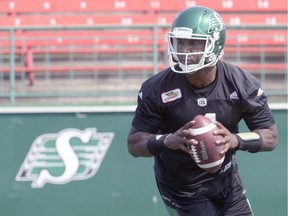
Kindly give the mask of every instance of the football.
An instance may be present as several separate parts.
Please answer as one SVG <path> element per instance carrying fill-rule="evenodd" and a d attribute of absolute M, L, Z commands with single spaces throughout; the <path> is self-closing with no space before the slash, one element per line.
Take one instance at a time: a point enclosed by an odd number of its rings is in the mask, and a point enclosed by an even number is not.
<path fill-rule="evenodd" d="M 209 173 L 215 173 L 220 169 L 225 158 L 225 156 L 219 154 L 224 149 L 224 145 L 216 145 L 217 140 L 223 137 L 219 135 L 214 135 L 213 132 L 219 128 L 208 118 L 202 115 L 198 115 L 192 120 L 195 120 L 195 123 L 189 130 L 195 134 L 196 134 L 195 139 L 199 144 L 191 146 L 191 156 L 197 165 L 204 170 Z"/>

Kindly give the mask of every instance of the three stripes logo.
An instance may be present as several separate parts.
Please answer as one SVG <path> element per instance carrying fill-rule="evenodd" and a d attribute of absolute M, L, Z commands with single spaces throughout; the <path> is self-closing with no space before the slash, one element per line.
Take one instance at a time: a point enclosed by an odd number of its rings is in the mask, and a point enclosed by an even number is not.
<path fill-rule="evenodd" d="M 84 130 L 80 130 L 72 128 L 65 129 L 55 134 L 43 134 L 36 138 L 31 147 L 16 177 L 16 181 L 32 181 L 31 187 L 36 188 L 42 188 L 46 183 L 55 184 L 65 184 L 73 180 L 83 180 L 93 177 L 98 170 L 114 137 L 114 133 L 98 133 L 95 128 L 87 128 Z"/>

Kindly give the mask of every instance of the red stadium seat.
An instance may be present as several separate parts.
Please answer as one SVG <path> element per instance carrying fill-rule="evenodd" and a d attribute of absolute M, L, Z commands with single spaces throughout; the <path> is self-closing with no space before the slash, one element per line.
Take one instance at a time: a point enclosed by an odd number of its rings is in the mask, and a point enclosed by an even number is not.
<path fill-rule="evenodd" d="M 178 7 L 182 8 L 182 9 L 189 6 L 201 5 L 206 6 L 212 8 L 217 11 L 222 12 L 227 12 L 231 13 L 236 12 L 249 12 L 247 11 L 254 12 L 286 12 L 287 10 L 287 2 L 284 0 L 249 0 L 249 2 L 245 1 L 235 0 L 212 0 L 214 1 L 208 0 L 178 0 Z"/>
<path fill-rule="evenodd" d="M 258 24 L 267 25 L 287 24 L 287 4 L 285 0 L 252 0 L 248 1 L 226 0 L 144 0 L 140 1 L 132 0 L 106 0 L 102 1 L 90 0 L 70 0 L 66 2 L 55 0 L 0 0 L 0 13 L 4 14 L 0 20 L 0 26 L 39 26 L 100 25 L 116 25 L 153 24 L 171 24 L 179 11 L 187 7 L 197 5 L 204 5 L 212 8 L 219 12 L 227 26 L 232 25 Z M 103 54 L 130 53 L 153 52 L 153 35 L 152 29 L 142 30 L 127 30 L 103 30 L 65 31 L 58 30 L 46 31 L 16 31 L 15 40 L 15 53 L 21 53 L 22 45 L 33 46 L 36 54 L 45 54 L 49 48 L 49 54 L 66 54 L 71 52 L 71 47 L 77 47 L 73 53 L 95 53 L 96 46 L 98 52 Z M 286 52 L 287 40 L 287 30 L 236 30 L 228 27 L 227 32 L 226 53 L 244 52 L 257 54 L 263 52 L 281 54 Z M 76 71 L 114 71 L 120 69 L 113 65 L 86 67 L 81 66 L 72 68 Z M 165 53 L 167 48 L 165 36 L 167 30 L 161 28 L 158 32 L 157 50 L 161 53 Z M 48 70 L 52 72 L 67 72 L 71 69 L 69 65 L 60 67 L 51 65 L 48 69 L 44 66 L 36 66 L 33 70 L 41 73 Z M 2 53 L 9 54 L 9 33 L 0 31 L 0 44 Z M 152 66 L 131 65 L 119 68 L 128 71 L 139 71 L 143 69 L 152 70 Z M 264 67 L 270 70 L 285 70 L 286 64 L 268 63 Z M 262 66 L 254 63 L 242 64 L 243 69 L 259 71 Z M 9 68 L 2 67 L 1 71 L 8 72 Z M 24 70 L 16 67 L 16 73 Z M 160 65 L 159 71 L 166 66 Z"/>
<path fill-rule="evenodd" d="M 13 0 L 13 2 L 11 3 L 7 1 L 1 3 L 0 5 L 3 5 L 1 11 L 13 11 L 16 13 L 35 13 L 42 12 L 40 13 L 63 12 L 74 12 L 78 13 L 83 12 L 81 13 L 90 12 L 102 12 L 133 11 L 146 11 L 146 12 L 150 10 L 150 1 L 143 1 L 137 2 L 139 1 L 123 0 L 107 0 L 103 1 L 87 0 L 69 0 L 69 3 L 63 3 L 63 1 L 55 0 Z"/>
<path fill-rule="evenodd" d="M 47 1 L 41 0 L 27 0 L 23 1 L 19 0 L 13 0 L 9 1 L 5 1 L 0 4 L 2 4 L 4 9 L 1 10 L 6 10 L 6 12 L 15 13 L 15 14 L 20 13 L 30 13 L 35 12 L 40 13 L 44 13 L 49 11 L 49 7 L 44 3 Z"/>
<path fill-rule="evenodd" d="M 9 9 L 9 5 L 7 1 L 0 1 L 0 13 L 4 13 L 7 14 L 10 10 Z"/>
<path fill-rule="evenodd" d="M 72 68 L 69 66 L 49 66 L 47 69 L 47 66 L 43 66 L 33 67 L 32 71 L 35 72 L 45 73 L 48 70 L 53 73 L 58 72 L 65 72 L 69 73 L 71 70 L 80 72 L 83 71 L 88 71 L 111 72 L 116 73 L 120 70 L 123 70 L 128 73 L 137 71 L 138 72 L 145 70 L 153 71 L 153 65 L 102 65 L 98 65 L 96 66 L 76 66 Z M 10 69 L 6 67 L 2 67 L 0 70 L 5 73 L 9 73 Z M 20 73 L 24 70 L 23 69 L 22 67 L 16 67 L 15 70 L 16 73 Z M 158 68 L 159 71 L 163 70 L 166 66 L 164 65 L 159 65 Z"/>
<path fill-rule="evenodd" d="M 103 14 L 99 15 L 90 14 L 82 15 L 45 15 L 37 17 L 37 19 L 33 16 L 5 16 L 0 19 L 0 26 L 40 26 L 71 25 L 81 25 L 116 24 L 124 25 L 141 24 L 169 24 L 173 22 L 175 14 L 165 14 L 144 14 L 146 15 L 138 14 L 123 14 L 107 15 Z M 252 13 L 242 13 L 240 14 L 223 14 L 222 16 L 225 24 L 230 25 L 254 24 L 269 25 L 286 24 L 287 18 L 287 14 L 279 13 L 281 14 L 259 14 L 256 16 Z"/>
<path fill-rule="evenodd" d="M 236 44 L 241 45 L 270 45 L 275 45 L 273 46 L 280 45 L 286 45 L 287 43 L 287 34 L 286 30 L 256 30 L 250 31 L 230 30 L 228 28 L 227 33 L 227 44 L 233 45 L 235 46 Z"/>
<path fill-rule="evenodd" d="M 144 0 L 140 1 L 130 0 L 107 0 L 103 1 L 87 0 L 70 0 L 66 5 L 63 1 L 55 0 L 13 0 L 7 1 L 0 1 L 0 12 L 29 13 L 74 12 L 78 13 L 93 12 L 97 13 L 100 12 L 152 12 L 170 12 L 175 13 L 187 7 L 197 5 L 202 5 L 210 7 L 217 11 L 230 13 L 235 12 L 287 12 L 287 4 L 285 0 L 249 0 L 249 8 L 246 1 L 220 0 L 176 0 L 172 1 L 160 0 Z"/>
<path fill-rule="evenodd" d="M 287 14 L 285 13 L 279 13 L 265 14 L 267 13 L 259 14 L 255 15 L 254 13 L 239 13 L 235 14 L 225 14 L 221 15 L 225 24 L 235 25 L 248 24 L 256 24 L 269 25 L 286 24 L 287 22 Z"/>

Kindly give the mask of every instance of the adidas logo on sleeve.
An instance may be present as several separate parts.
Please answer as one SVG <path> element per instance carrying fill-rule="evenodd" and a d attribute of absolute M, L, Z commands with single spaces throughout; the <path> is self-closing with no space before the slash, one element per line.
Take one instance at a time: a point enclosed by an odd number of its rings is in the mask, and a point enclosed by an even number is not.
<path fill-rule="evenodd" d="M 239 100 L 238 95 L 236 91 L 232 92 L 230 95 L 230 99 Z"/>

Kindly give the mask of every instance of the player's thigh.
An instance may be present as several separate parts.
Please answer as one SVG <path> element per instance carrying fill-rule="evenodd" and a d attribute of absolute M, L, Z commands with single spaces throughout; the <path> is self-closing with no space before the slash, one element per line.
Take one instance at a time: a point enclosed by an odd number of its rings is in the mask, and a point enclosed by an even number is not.
<path fill-rule="evenodd" d="M 196 202 L 198 203 L 193 203 L 177 206 L 177 208 L 170 207 L 166 205 L 166 208 L 168 212 L 169 216 L 221 216 L 221 213 L 218 207 L 214 205 L 211 201 L 207 200 L 208 201 Z"/>
<path fill-rule="evenodd" d="M 225 210 L 224 216 L 253 216 L 253 214 L 249 204 L 247 198 L 243 198 L 242 200 L 238 201 L 236 205 L 230 208 L 226 211 Z"/>
<path fill-rule="evenodd" d="M 224 215 L 227 216 L 253 216 L 252 210 L 249 202 L 246 196 L 246 191 L 243 185 L 240 177 L 238 172 L 234 173 L 233 172 L 233 176 L 232 191 L 228 194 L 228 198 L 227 196 L 226 199 L 224 210 Z"/>
<path fill-rule="evenodd" d="M 178 210 L 180 216 L 221 216 L 221 213 L 219 207 L 209 200 L 208 200 L 197 203 L 193 203 L 183 206 L 179 209 Z"/>

